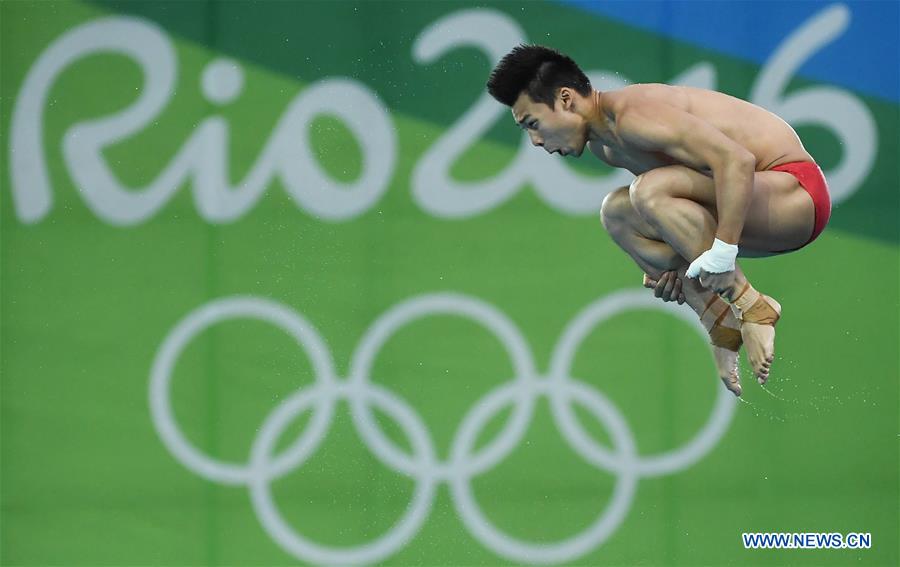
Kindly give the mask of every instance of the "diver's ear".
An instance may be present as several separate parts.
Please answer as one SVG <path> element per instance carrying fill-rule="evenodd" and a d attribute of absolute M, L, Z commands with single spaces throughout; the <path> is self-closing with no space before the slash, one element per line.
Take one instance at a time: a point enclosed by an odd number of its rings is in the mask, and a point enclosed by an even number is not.
<path fill-rule="evenodd" d="M 559 93 L 559 97 L 561 104 L 563 110 L 569 111 L 573 110 L 574 106 L 574 99 L 572 95 L 572 90 L 567 87 L 562 87 Z"/>

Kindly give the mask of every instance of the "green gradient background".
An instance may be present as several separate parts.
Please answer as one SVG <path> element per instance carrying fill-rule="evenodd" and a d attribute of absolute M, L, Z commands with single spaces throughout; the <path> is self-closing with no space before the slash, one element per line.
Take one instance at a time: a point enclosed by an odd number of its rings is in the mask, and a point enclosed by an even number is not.
<path fill-rule="evenodd" d="M 466 220 L 439 220 L 422 211 L 411 199 L 409 177 L 421 154 L 480 96 L 491 63 L 476 49 L 455 50 L 428 67 L 411 61 L 411 43 L 424 27 L 467 3 L 327 4 L 3 2 L 0 6 L 0 183 L 0 287 L 1 564 L 8 565 L 281 565 L 298 563 L 271 540 L 255 517 L 246 489 L 210 483 L 184 468 L 163 446 L 151 423 L 147 400 L 149 368 L 163 338 L 185 314 L 214 298 L 235 294 L 269 297 L 302 313 L 325 338 L 342 377 L 360 337 L 381 313 L 410 296 L 451 289 L 490 302 L 517 323 L 543 372 L 560 333 L 576 314 L 599 297 L 640 284 L 640 272 L 604 233 L 597 218 L 566 216 L 548 207 L 526 186 L 501 206 Z M 853 197 L 835 209 L 831 226 L 814 245 L 794 254 L 744 263 L 757 287 L 778 298 L 785 308 L 769 395 L 749 380 L 729 430 L 711 453 L 684 472 L 640 481 L 630 512 L 608 541 L 576 562 L 587 565 L 896 565 L 898 561 L 898 165 L 898 105 L 859 95 L 877 120 L 880 150 L 871 174 Z M 164 167 L 201 119 L 219 112 L 231 126 L 231 179 L 239 179 L 252 165 L 285 107 L 302 90 L 322 77 L 349 76 L 365 84 L 390 108 L 399 139 L 398 159 L 388 191 L 370 210 L 348 222 L 322 223 L 286 197 L 277 180 L 250 211 L 235 222 L 213 226 L 198 216 L 188 186 L 144 224 L 120 229 L 99 221 L 76 192 L 61 156 L 61 136 L 75 122 L 114 113 L 133 101 L 142 84 L 138 68 L 120 56 L 96 55 L 70 66 L 54 85 L 45 114 L 45 149 L 56 199 L 50 215 L 32 226 L 18 221 L 11 203 L 8 136 L 12 109 L 25 75 L 43 49 L 70 27 L 111 11 L 150 17 L 166 28 L 178 51 L 178 91 L 154 125 L 104 153 L 124 184 L 144 185 Z M 631 312 L 595 329 L 578 353 L 573 374 L 605 393 L 625 415 L 643 455 L 671 449 L 688 441 L 708 418 L 718 384 L 707 348 L 687 326 L 658 312 Z M 173 396 L 178 421 L 192 442 L 218 458 L 244 462 L 258 426 L 283 397 L 312 380 L 309 360 L 285 335 L 259 322 L 237 321 L 217 326 L 192 342 L 176 367 Z M 558 434 L 546 405 L 540 405 L 526 438 L 508 459 L 473 483 L 485 514 L 510 535 L 546 543 L 568 537 L 589 524 L 607 505 L 615 477 L 582 461 Z M 413 483 L 381 465 L 357 437 L 343 405 L 322 447 L 303 468 L 274 483 L 274 493 L 283 515 L 298 531 L 323 544 L 356 545 L 385 533 L 408 504 Z M 470 321 L 440 316 L 405 327 L 380 352 L 373 375 L 420 412 L 443 457 L 464 414 L 494 386 L 508 380 L 512 368 L 499 343 Z M 703 59 L 715 64 L 720 90 L 747 97 L 756 66 L 654 36 L 556 4 L 490 4 L 514 17 L 532 40 L 552 43 L 591 68 L 605 60 L 577 37 L 601 37 L 603 45 L 628 45 L 616 54 L 615 69 L 638 82 L 667 80 Z M 467 533 L 442 485 L 428 520 L 412 541 L 384 562 L 391 565 L 507 565 Z M 854 551 L 747 551 L 739 539 L 743 531 L 872 532 L 873 548 Z M 520 133 L 503 121 L 453 167 L 457 179 L 480 179 L 501 170 L 515 154 Z M 323 116 L 311 128 L 321 165 L 337 178 L 352 179 L 361 168 L 359 150 L 341 123 Z M 221 53 L 241 60 L 247 81 L 241 98 L 221 109 L 206 102 L 198 86 L 203 66 Z M 826 170 L 842 151 L 830 133 L 800 127 L 803 142 Z M 604 166 L 583 158 L 575 168 L 601 176 Z M 583 413 L 582 423 L 607 443 L 602 427 Z M 791 89 L 810 84 L 794 78 Z"/>

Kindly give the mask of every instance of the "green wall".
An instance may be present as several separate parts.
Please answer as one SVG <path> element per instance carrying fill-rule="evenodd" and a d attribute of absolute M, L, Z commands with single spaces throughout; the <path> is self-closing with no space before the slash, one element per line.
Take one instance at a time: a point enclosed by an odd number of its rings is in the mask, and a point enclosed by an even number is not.
<path fill-rule="evenodd" d="M 807 148 L 837 180 L 832 224 L 815 243 L 799 252 L 743 264 L 756 286 L 783 303 L 775 366 L 766 390 L 754 383 L 745 364 L 744 399 L 736 403 L 720 385 L 706 343 L 689 313 L 656 302 L 640 285 L 641 273 L 602 230 L 597 213 L 602 196 L 631 179 L 594 161 L 553 159 L 526 147 L 503 109 L 482 90 L 493 61 L 517 41 L 547 42 L 571 54 L 603 84 L 682 81 L 748 98 L 778 111 L 798 91 L 835 88 L 792 73 L 782 84 L 762 66 L 558 3 L 3 2 L 0 6 L 0 428 L 0 562 L 4 565 L 269 565 L 370 562 L 394 565 L 495 565 L 531 562 L 594 565 L 896 565 L 898 561 L 898 102 L 844 89 L 794 123 Z M 744 550 L 741 532 L 871 532 L 871 550 Z M 858 118 L 849 126 L 828 119 L 831 114 Z"/>

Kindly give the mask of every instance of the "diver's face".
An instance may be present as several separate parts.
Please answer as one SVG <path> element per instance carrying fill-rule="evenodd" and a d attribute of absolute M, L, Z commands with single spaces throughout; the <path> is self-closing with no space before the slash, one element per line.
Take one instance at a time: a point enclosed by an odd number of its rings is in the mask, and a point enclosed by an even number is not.
<path fill-rule="evenodd" d="M 579 114 L 574 111 L 578 95 L 572 89 L 562 88 L 557 96 L 553 110 L 547 104 L 534 102 L 524 90 L 511 108 L 514 119 L 528 134 L 533 145 L 541 147 L 550 154 L 557 153 L 566 156 L 580 157 L 584 150 L 587 140 L 588 124 Z"/>

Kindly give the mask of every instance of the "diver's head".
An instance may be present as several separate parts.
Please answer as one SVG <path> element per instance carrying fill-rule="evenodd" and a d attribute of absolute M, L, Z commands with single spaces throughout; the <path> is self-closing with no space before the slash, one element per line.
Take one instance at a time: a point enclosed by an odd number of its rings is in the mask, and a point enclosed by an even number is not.
<path fill-rule="evenodd" d="M 582 111 L 590 107 L 590 98 L 593 91 L 589 79 L 571 58 L 553 49 L 537 45 L 519 45 L 501 59 L 492 72 L 487 83 L 488 91 L 495 99 L 511 108 L 514 119 L 527 131 L 534 145 L 543 147 L 548 153 L 558 152 L 564 155 L 580 156 L 583 152 L 588 138 L 589 124 Z"/>

